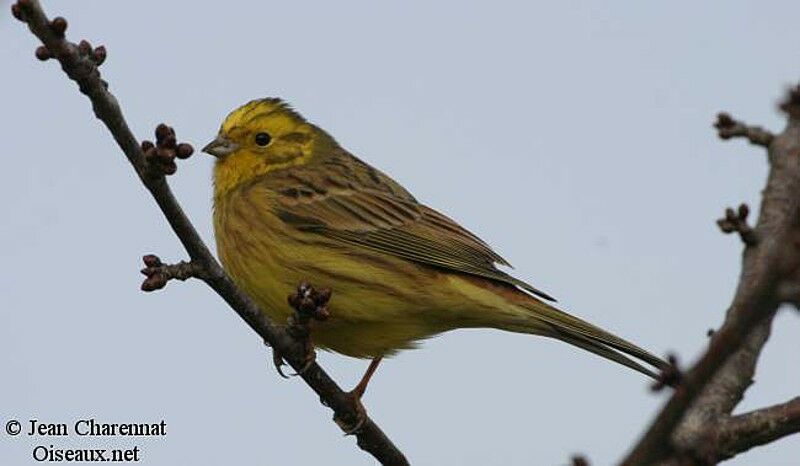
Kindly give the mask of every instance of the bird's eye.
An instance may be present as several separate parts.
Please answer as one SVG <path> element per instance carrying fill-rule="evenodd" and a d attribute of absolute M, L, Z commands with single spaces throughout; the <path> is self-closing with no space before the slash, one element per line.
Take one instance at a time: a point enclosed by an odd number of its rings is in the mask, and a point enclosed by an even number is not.
<path fill-rule="evenodd" d="M 264 146 L 268 145 L 271 140 L 271 139 L 270 135 L 264 132 L 260 132 L 255 135 L 255 140 L 256 144 L 263 147 Z"/>

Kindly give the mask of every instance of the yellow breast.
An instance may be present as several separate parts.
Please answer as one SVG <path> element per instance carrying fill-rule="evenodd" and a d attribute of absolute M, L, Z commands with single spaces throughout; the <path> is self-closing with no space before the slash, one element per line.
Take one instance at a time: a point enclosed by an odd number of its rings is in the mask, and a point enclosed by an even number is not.
<path fill-rule="evenodd" d="M 444 310 L 439 308 L 453 305 L 458 298 L 442 299 L 449 286 L 441 286 L 443 278 L 437 271 L 387 255 L 339 244 L 318 234 L 303 233 L 286 226 L 274 213 L 275 194 L 260 184 L 233 190 L 215 200 L 214 220 L 217 249 L 223 266 L 240 288 L 253 298 L 276 323 L 283 324 L 292 312 L 287 303 L 287 298 L 302 280 L 306 280 L 318 287 L 328 287 L 334 291 L 330 304 L 332 317 L 313 328 L 313 340 L 317 346 L 355 357 L 372 357 L 390 354 L 398 350 L 413 347 L 416 341 L 446 330 L 451 326 L 441 317 L 453 312 L 452 308 Z"/>

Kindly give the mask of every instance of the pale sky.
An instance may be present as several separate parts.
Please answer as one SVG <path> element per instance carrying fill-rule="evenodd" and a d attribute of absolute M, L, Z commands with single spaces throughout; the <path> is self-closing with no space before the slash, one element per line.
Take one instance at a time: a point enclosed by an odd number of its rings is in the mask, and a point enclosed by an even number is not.
<path fill-rule="evenodd" d="M 213 137 L 226 113 L 250 98 L 281 96 L 359 157 L 389 173 L 423 201 L 453 217 L 486 240 L 515 265 L 519 277 L 556 296 L 563 308 L 662 355 L 672 350 L 688 363 L 706 346 L 706 329 L 720 325 L 740 271 L 740 241 L 720 234 L 714 222 L 728 205 L 757 204 L 767 168 L 764 152 L 741 141 L 721 143 L 711 128 L 716 111 L 727 110 L 746 121 L 779 130 L 783 121 L 773 105 L 800 75 L 800 3 L 727 1 L 407 2 L 121 2 L 44 0 L 47 13 L 68 17 L 70 39 L 107 45 L 109 57 L 101 69 L 137 137 L 151 139 L 154 125 L 165 120 L 198 149 Z M 260 339 L 201 282 L 176 282 L 153 295 L 140 292 L 140 256 L 150 252 L 174 262 L 187 256 L 104 127 L 92 117 L 88 101 L 54 64 L 34 60 L 35 38 L 9 15 L 6 1 L 0 19 L 4 164 L 0 174 L 0 244 L 4 245 L 0 273 L 0 418 L 69 423 L 90 416 L 106 422 L 166 422 L 167 436 L 153 439 L 12 437 L 0 431 L 0 464 L 27 465 L 34 447 L 140 448 L 142 465 L 369 465 L 375 463 L 330 421 L 331 413 L 301 381 L 278 378 Z M 645 377 L 559 342 L 487 329 L 448 333 L 383 363 L 364 400 L 370 413 L 415 465 L 564 465 L 576 451 L 586 454 L 595 466 L 615 464 L 642 433 L 667 396 L 650 394 Z M 800 394 L 798 313 L 783 311 L 740 411 L 782 402 Z M 212 246 L 210 157 L 197 153 L 169 181 L 204 238 Z M 800 436 L 749 452 L 728 465 L 796 465 Z M 320 362 L 345 389 L 355 384 L 368 362 L 320 353 Z"/>

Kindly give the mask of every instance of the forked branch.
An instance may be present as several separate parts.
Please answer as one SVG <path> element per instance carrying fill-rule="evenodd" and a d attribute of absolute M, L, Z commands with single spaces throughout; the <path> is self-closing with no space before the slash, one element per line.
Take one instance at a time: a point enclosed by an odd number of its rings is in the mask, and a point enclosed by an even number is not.
<path fill-rule="evenodd" d="M 792 88 L 780 108 L 787 116 L 787 127 L 780 133 L 775 135 L 761 128 L 748 126 L 723 113 L 719 115 L 715 125 L 722 139 L 742 137 L 757 145 L 767 148 L 770 173 L 764 190 L 757 224 L 751 228 L 746 220 L 750 210 L 744 204 L 736 211 L 728 209 L 725 217 L 717 223 L 724 232 L 738 232 L 745 244 L 739 283 L 723 324 L 713 335 L 707 350 L 689 371 L 642 438 L 623 462 L 625 466 L 663 464 L 697 464 L 712 464 L 755 446 L 800 431 L 795 403 L 763 409 L 745 417 L 730 415 L 751 384 L 757 360 L 768 337 L 772 320 L 780 304 L 787 302 L 798 282 L 796 278 L 800 269 L 800 189 L 800 88 Z M 773 421 L 780 425 L 771 426 L 765 419 Z"/>

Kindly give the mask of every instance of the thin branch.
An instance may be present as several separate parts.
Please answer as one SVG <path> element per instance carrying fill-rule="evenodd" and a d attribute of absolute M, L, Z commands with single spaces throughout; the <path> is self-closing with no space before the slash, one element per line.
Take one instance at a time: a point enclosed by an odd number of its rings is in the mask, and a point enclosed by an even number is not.
<path fill-rule="evenodd" d="M 733 118 L 727 113 L 719 113 L 714 127 L 717 129 L 719 137 L 723 139 L 741 138 L 745 138 L 755 145 L 767 147 L 773 142 L 774 135 L 769 131 L 757 126 L 750 126 Z"/>
<path fill-rule="evenodd" d="M 169 281 L 175 279 L 184 281 L 190 278 L 203 278 L 204 269 L 194 262 L 189 262 L 181 261 L 176 264 L 163 264 L 158 256 L 150 254 L 143 257 L 143 261 L 146 266 L 140 272 L 147 277 L 140 286 L 143 291 L 149 292 L 164 288 Z"/>
<path fill-rule="evenodd" d="M 725 209 L 725 217 L 718 219 L 716 222 L 722 232 L 728 234 L 737 232 L 744 243 L 748 246 L 754 246 L 757 242 L 758 238 L 754 231 L 747 222 L 747 218 L 749 214 L 749 209 L 748 205 L 743 203 L 739 207 L 736 212 L 731 208 Z"/>
<path fill-rule="evenodd" d="M 284 357 L 297 372 L 303 369 L 301 377 L 334 412 L 337 418 L 345 420 L 351 425 L 361 418 L 352 399 L 337 385 L 316 362 L 307 365 L 303 344 L 272 323 L 255 303 L 237 288 L 210 252 L 174 197 L 163 175 L 172 170 L 164 170 L 160 173 L 153 170 L 137 140 L 129 129 L 116 98 L 107 91 L 108 84 L 102 80 L 97 65 L 103 61 L 97 56 L 105 57 L 105 51 L 85 53 L 86 46 L 73 44 L 63 38 L 68 23 L 61 17 L 50 22 L 36 0 L 21 0 L 12 6 L 13 15 L 27 24 L 32 33 L 43 42 L 44 51 L 37 51 L 37 57 L 43 59 L 56 58 L 67 75 L 78 84 L 80 90 L 91 100 L 95 116 L 105 124 L 151 194 L 191 258 L 191 264 L 202 271 L 201 278 L 224 299 L 245 322 Z M 358 445 L 385 465 L 407 465 L 408 462 L 402 453 L 369 417 L 365 417 L 363 424 L 356 434 Z"/>
<path fill-rule="evenodd" d="M 759 217 L 754 231 L 759 241 L 745 248 L 739 284 L 723 324 L 711 339 L 708 349 L 686 375 L 683 380 L 642 438 L 622 463 L 626 466 L 655 464 L 666 459 L 676 449 L 671 439 L 689 410 L 693 407 L 723 366 L 747 341 L 753 330 L 768 324 L 782 300 L 780 285 L 788 276 L 790 267 L 800 263 L 800 248 L 786 246 L 796 244 L 791 240 L 800 236 L 800 226 L 797 221 L 800 195 L 800 135 L 800 92 L 793 90 L 783 108 L 789 117 L 787 126 L 781 134 L 766 136 L 763 130 L 732 131 L 737 126 L 732 118 L 724 114 L 719 117 L 717 126 L 721 137 L 745 136 L 756 144 L 768 146 L 770 173 L 763 195 Z"/>
<path fill-rule="evenodd" d="M 717 428 L 718 460 L 728 459 L 751 448 L 769 443 L 787 436 L 800 432 L 800 396 L 785 403 L 731 417 L 725 421 Z"/>

